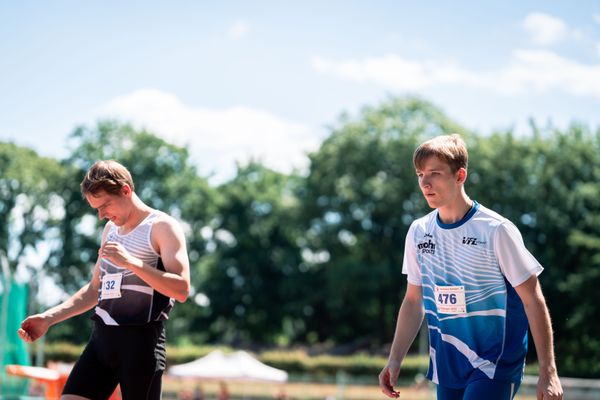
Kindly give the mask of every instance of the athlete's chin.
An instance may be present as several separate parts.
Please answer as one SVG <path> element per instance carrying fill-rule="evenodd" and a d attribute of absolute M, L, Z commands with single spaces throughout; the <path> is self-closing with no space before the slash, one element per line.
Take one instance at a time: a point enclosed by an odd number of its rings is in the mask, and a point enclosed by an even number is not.
<path fill-rule="evenodd" d="M 437 202 L 434 198 L 426 197 L 426 201 L 429 206 L 429 207 L 434 209 L 439 208 L 439 202 Z"/>

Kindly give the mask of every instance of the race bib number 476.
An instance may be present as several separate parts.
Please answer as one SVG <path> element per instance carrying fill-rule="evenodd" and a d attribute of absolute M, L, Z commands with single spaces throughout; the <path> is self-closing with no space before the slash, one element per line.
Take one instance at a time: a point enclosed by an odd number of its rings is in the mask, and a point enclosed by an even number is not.
<path fill-rule="evenodd" d="M 116 298 L 121 298 L 121 284 L 123 273 L 116 273 L 114 274 L 105 274 L 102 279 L 101 298 L 102 300 Z"/>
<path fill-rule="evenodd" d="M 464 286 L 435 286 L 434 292 L 438 313 L 447 314 L 462 314 L 466 313 L 465 291 Z"/>

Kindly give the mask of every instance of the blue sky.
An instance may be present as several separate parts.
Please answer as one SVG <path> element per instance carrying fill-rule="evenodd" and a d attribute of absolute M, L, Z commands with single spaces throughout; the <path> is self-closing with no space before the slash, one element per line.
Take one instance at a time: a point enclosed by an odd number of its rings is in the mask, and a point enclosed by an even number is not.
<path fill-rule="evenodd" d="M 542 125 L 550 121 L 562 128 L 572 121 L 581 121 L 595 129 L 600 125 L 600 1 L 572 2 L 542 1 L 435 2 L 431 1 L 168 1 L 59 1 L 0 1 L 0 138 L 36 149 L 40 154 L 61 157 L 67 155 L 66 137 L 78 124 L 93 126 L 97 119 L 111 117 L 149 128 L 169 141 L 188 146 L 202 173 L 214 173 L 217 180 L 231 176 L 235 161 L 257 156 L 268 165 L 284 171 L 306 165 L 305 152 L 314 150 L 343 111 L 356 115 L 362 106 L 375 105 L 391 95 L 418 95 L 433 102 L 465 126 L 485 134 L 495 129 L 513 128 L 527 133 L 527 119 L 532 116 Z"/>

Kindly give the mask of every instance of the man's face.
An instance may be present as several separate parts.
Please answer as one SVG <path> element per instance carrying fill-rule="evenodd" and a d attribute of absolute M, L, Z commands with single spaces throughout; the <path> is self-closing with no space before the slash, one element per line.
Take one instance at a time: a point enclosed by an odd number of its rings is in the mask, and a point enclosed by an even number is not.
<path fill-rule="evenodd" d="M 104 191 L 101 191 L 93 195 L 89 193 L 85 195 L 86 199 L 92 208 L 97 210 L 99 219 L 106 219 L 112 221 L 115 225 L 120 226 L 124 225 L 127 220 L 128 211 L 127 202 L 127 196 L 125 192 L 119 195 L 110 194 Z"/>
<path fill-rule="evenodd" d="M 459 178 L 459 171 L 453 173 L 449 165 L 441 160 L 436 155 L 428 158 L 422 163 L 421 168 L 416 170 L 419 186 L 428 204 L 432 208 L 438 208 L 450 205 L 456 198 L 457 194 L 460 194 L 461 186 L 461 182 Z"/>

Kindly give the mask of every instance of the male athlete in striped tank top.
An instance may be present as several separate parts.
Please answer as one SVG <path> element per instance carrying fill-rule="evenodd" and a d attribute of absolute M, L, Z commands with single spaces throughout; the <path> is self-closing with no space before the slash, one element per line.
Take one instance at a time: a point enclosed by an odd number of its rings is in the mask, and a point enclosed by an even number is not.
<path fill-rule="evenodd" d="M 165 367 L 165 337 L 163 324 L 175 300 L 183 302 L 187 299 L 190 286 L 189 263 L 183 231 L 175 219 L 144 204 L 135 193 L 133 181 L 128 170 L 114 160 L 96 162 L 87 173 L 81 184 L 81 191 L 92 208 L 96 209 L 100 218 L 109 220 L 103 231 L 101 245 L 91 281 L 65 302 L 42 313 L 28 317 L 22 323 L 18 333 L 24 340 L 31 342 L 44 335 L 52 325 L 96 307 L 94 316 L 95 324 L 90 340 L 73 369 L 63 391 L 62 400 L 107 399 L 119 384 L 123 400 L 160 399 L 162 373 Z"/>
<path fill-rule="evenodd" d="M 552 333 L 549 315 L 537 276 L 543 269 L 525 247 L 518 229 L 507 219 L 471 200 L 465 193 L 464 186 L 467 175 L 468 156 L 465 144 L 457 134 L 432 138 L 417 148 L 413 157 L 420 188 L 429 206 L 437 210 L 413 222 L 407 234 L 404 253 L 403 271 L 408 277 L 407 291 L 399 311 L 396 329 L 388 362 L 379 376 L 381 390 L 389 397 L 399 397 L 400 393 L 393 389 L 400 371 L 400 366 L 426 315 L 430 342 L 430 365 L 427 377 L 437 384 L 437 400 L 511 400 L 521 382 L 527 348 L 527 329 L 529 321 L 540 366 L 540 375 L 537 389 L 538 399 L 562 399 L 563 395 L 555 364 Z"/>

